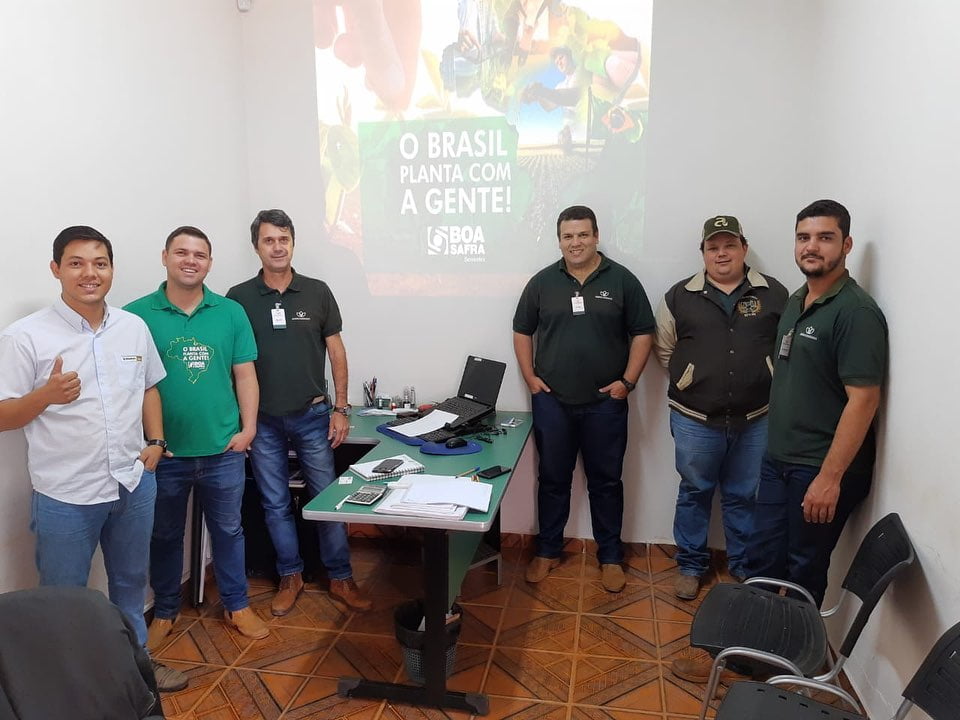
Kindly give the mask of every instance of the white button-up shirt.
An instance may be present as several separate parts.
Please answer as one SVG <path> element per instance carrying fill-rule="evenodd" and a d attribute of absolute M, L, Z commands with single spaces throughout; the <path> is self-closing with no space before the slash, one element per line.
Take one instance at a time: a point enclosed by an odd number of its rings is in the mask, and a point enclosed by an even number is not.
<path fill-rule="evenodd" d="M 51 404 L 24 428 L 28 445 L 28 463 L 33 489 L 58 501 L 82 505 L 118 500 L 120 483 L 131 492 L 138 486 L 144 466 L 137 459 L 144 445 L 142 418 L 143 393 L 166 375 L 146 324 L 138 317 L 119 308 L 107 307 L 101 328 L 95 329 L 60 299 L 51 307 L 32 314 L 10 325 L 0 335 L 0 400 L 18 398 L 46 384 L 57 356 L 63 356 L 63 372 L 76 371 L 82 384 L 79 399 L 67 404 Z"/>

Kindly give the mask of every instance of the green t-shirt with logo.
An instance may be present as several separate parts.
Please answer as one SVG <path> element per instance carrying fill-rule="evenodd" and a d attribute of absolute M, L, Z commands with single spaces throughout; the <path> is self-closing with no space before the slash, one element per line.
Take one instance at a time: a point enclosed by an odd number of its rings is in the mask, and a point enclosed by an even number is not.
<path fill-rule="evenodd" d="M 203 457 L 223 453 L 232 436 L 240 430 L 239 409 L 233 383 L 232 369 L 234 365 L 257 360 L 257 348 L 251 327 L 243 308 L 237 303 L 211 291 L 204 286 L 202 303 L 189 316 L 169 302 L 165 294 L 165 281 L 157 291 L 128 304 L 124 309 L 141 317 L 149 328 L 167 373 L 157 386 L 162 400 L 164 432 L 171 452 L 178 457 Z"/>
<path fill-rule="evenodd" d="M 771 389 L 768 432 L 768 453 L 778 461 L 820 467 L 830 447 L 841 415 L 847 403 L 846 386 L 863 387 L 882 385 L 886 375 L 888 344 L 886 321 L 877 303 L 846 273 L 822 296 L 804 310 L 803 306 L 807 293 L 806 285 L 790 296 L 780 320 L 775 348 L 777 355 Z M 875 454 L 874 431 L 872 425 L 847 471 L 866 474 L 872 471 Z M 789 352 L 784 347 L 784 336 L 788 336 Z"/>

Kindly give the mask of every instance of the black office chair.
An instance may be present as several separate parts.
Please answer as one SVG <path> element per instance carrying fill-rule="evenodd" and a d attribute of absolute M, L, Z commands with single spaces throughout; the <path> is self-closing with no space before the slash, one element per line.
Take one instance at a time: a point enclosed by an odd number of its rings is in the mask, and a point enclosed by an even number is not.
<path fill-rule="evenodd" d="M 837 606 L 822 613 L 807 590 L 796 584 L 770 578 L 750 578 L 742 584 L 721 584 L 711 588 L 698 609 L 691 628 L 691 645 L 706 650 L 714 659 L 699 717 L 704 720 L 710 700 L 715 696 L 721 672 L 730 658 L 760 674 L 785 670 L 790 675 L 811 678 L 825 682 L 834 682 L 858 639 L 873 609 L 894 577 L 915 561 L 914 549 L 898 515 L 891 513 L 876 523 L 863 540 L 842 583 L 843 592 Z M 832 661 L 823 619 L 837 613 L 851 593 L 861 600 L 861 605 L 843 640 L 836 663 Z M 825 674 L 815 675 L 826 665 L 830 668 Z M 779 595 L 781 588 L 793 592 L 786 595 Z M 762 586 L 776 588 L 772 592 Z"/>
<path fill-rule="evenodd" d="M 162 720 L 163 715 L 151 661 L 124 614 L 100 592 L 82 587 L 40 587 L 0 595 L 0 720 L 51 720 L 65 718 L 72 720 Z"/>
<path fill-rule="evenodd" d="M 914 705 L 920 708 L 934 720 L 955 720 L 960 714 L 960 622 L 941 636 L 911 680 L 903 694 L 904 699 L 893 720 L 903 720 Z M 781 720 L 867 720 L 864 716 L 820 702 L 770 684 L 754 682 L 739 682 L 731 687 L 719 708 L 715 720 L 767 720 L 772 717 Z M 816 680 L 782 676 L 777 679 L 777 685 L 799 685 L 806 688 L 825 691 L 843 699 L 859 712 L 859 706 L 851 696 L 836 686 Z"/>

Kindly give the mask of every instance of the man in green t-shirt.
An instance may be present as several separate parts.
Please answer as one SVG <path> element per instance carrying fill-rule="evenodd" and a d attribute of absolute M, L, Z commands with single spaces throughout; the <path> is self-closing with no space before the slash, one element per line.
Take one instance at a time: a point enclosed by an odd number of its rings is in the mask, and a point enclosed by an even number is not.
<path fill-rule="evenodd" d="M 768 445 L 756 499 L 755 526 L 748 553 L 748 570 L 752 576 L 769 576 L 803 585 L 820 604 L 825 594 L 830 557 L 850 513 L 869 493 L 875 453 L 874 421 L 887 368 L 887 325 L 877 303 L 850 277 L 844 262 L 852 247 L 849 212 L 833 200 L 819 200 L 800 211 L 796 221 L 795 260 L 807 283 L 790 297 L 779 322 L 769 413 Z"/>
<path fill-rule="evenodd" d="M 158 290 L 129 304 L 126 309 L 141 317 L 149 328 L 168 374 L 159 385 L 169 456 L 162 459 L 157 468 L 157 494 L 150 560 L 150 582 L 155 595 L 154 618 L 149 628 L 147 647 L 155 652 L 173 630 L 179 611 L 184 536 L 187 502 L 192 489 L 202 508 L 211 534 L 214 570 L 226 622 L 247 637 L 258 639 L 268 636 L 267 626 L 248 604 L 244 536 L 241 524 L 241 506 L 245 484 L 245 455 L 255 434 L 259 392 L 254 363 L 258 352 L 248 318 L 239 304 L 209 290 L 203 283 L 213 263 L 209 238 L 196 227 L 183 226 L 169 234 L 161 257 L 168 277 Z"/>

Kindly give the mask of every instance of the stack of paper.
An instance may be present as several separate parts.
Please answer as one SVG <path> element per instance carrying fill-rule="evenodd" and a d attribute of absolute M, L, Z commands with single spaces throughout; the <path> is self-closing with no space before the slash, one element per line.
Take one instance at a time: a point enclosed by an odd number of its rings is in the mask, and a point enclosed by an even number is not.
<path fill-rule="evenodd" d="M 451 476 L 423 475 L 409 475 L 392 484 L 389 493 L 373 511 L 377 513 L 451 519 L 460 520 L 470 508 L 484 512 L 488 510 L 492 488 L 489 484 Z"/>

